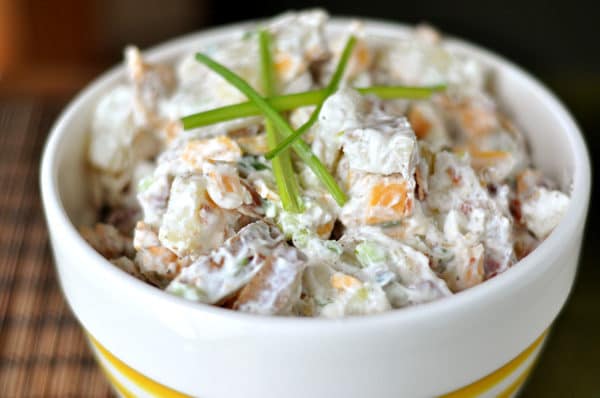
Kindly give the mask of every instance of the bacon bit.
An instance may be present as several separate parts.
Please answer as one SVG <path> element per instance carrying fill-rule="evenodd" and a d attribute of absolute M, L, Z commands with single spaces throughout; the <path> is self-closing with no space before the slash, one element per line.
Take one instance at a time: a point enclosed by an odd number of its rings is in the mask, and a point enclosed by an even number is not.
<path fill-rule="evenodd" d="M 521 205 L 521 201 L 515 198 L 510 200 L 509 204 L 509 208 L 511 215 L 512 215 L 515 222 L 520 225 L 524 225 L 524 221 L 522 217 Z"/>
<path fill-rule="evenodd" d="M 446 170 L 446 174 L 450 177 L 453 184 L 456 185 L 460 185 L 462 178 L 459 174 L 457 174 L 455 169 L 452 167 L 448 167 Z"/>
<path fill-rule="evenodd" d="M 415 196 L 416 196 L 418 200 L 423 201 L 427 198 L 427 193 L 425 189 L 426 183 L 424 178 L 422 175 L 421 168 L 417 167 L 415 171 Z"/>
<path fill-rule="evenodd" d="M 467 202 L 463 202 L 460 206 L 460 210 L 464 215 L 468 215 L 470 214 L 472 210 L 472 206 L 471 204 Z"/>
<path fill-rule="evenodd" d="M 422 112 L 416 107 L 412 107 L 409 112 L 407 116 L 410 123 L 416 136 L 420 140 L 426 138 L 432 126 L 430 122 L 426 119 Z"/>
<path fill-rule="evenodd" d="M 465 274 L 466 278 L 466 281 L 471 282 L 476 282 L 472 284 L 474 285 L 481 282 L 481 276 L 484 275 L 484 271 L 485 267 L 481 258 L 480 258 L 478 263 L 476 264 L 477 260 L 474 256 L 469 259 L 469 266 L 468 266 Z"/>
<path fill-rule="evenodd" d="M 239 290 L 233 294 L 220 300 L 220 301 L 214 304 L 220 307 L 230 309 L 234 309 L 235 304 L 240 294 Z"/>
<path fill-rule="evenodd" d="M 343 235 L 345 231 L 345 229 L 344 225 L 340 220 L 336 220 L 333 227 L 330 235 L 330 239 L 337 240 L 339 240 Z"/>
<path fill-rule="evenodd" d="M 357 279 L 351 276 L 340 273 L 336 273 L 331 276 L 330 281 L 331 285 L 335 288 L 339 290 L 344 290 L 348 289 L 352 287 L 356 287 L 361 285 L 361 282 Z"/>
<path fill-rule="evenodd" d="M 501 266 L 501 264 L 496 260 L 488 256 L 485 256 L 484 261 L 484 266 L 483 266 L 485 273 L 486 279 L 492 278 L 493 277 L 499 273 Z"/>
<path fill-rule="evenodd" d="M 252 202 L 247 206 L 261 206 L 262 202 L 262 198 L 261 197 L 256 190 L 252 187 L 244 180 L 240 179 L 241 184 L 242 184 L 250 194 L 252 199 Z"/>
<path fill-rule="evenodd" d="M 215 258 L 213 257 L 212 257 L 209 262 L 209 264 L 210 268 L 215 269 L 221 269 L 224 263 L 224 259 L 222 257 L 218 257 L 215 262 Z"/>
<path fill-rule="evenodd" d="M 236 230 L 253 221 L 260 218 L 264 217 L 264 210 L 262 207 L 262 199 L 258 193 L 247 182 L 240 178 L 241 185 L 250 193 L 251 202 L 243 205 L 234 210 L 243 215 L 239 221 L 243 225 L 238 225 L 239 228 L 236 228 Z"/>

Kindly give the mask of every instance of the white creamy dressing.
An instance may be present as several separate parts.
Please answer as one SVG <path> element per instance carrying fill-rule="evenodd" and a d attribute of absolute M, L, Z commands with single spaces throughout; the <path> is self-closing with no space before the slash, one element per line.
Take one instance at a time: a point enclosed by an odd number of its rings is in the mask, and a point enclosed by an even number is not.
<path fill-rule="evenodd" d="M 500 111 L 495 98 L 487 90 L 491 73 L 477 61 L 451 53 L 435 30 L 422 26 L 406 37 L 388 41 L 366 36 L 360 23 L 351 24 L 343 34 L 326 36 L 327 14 L 320 10 L 284 14 L 265 25 L 273 37 L 272 51 L 279 93 L 291 93 L 322 88 L 329 81 L 350 32 L 358 38 L 340 88 L 324 102 L 316 123 L 304 137 L 315 154 L 329 170 L 350 199 L 340 208 L 307 166 L 294 155 L 293 164 L 301 186 L 302 213 L 284 211 L 269 162 L 262 156 L 267 149 L 262 117 L 246 117 L 183 132 L 179 117 L 247 100 L 238 90 L 187 54 L 176 65 L 146 63 L 136 47 L 125 50 L 129 81 L 108 91 L 97 104 L 91 123 L 88 155 L 96 204 L 109 208 L 109 216 L 94 228 L 82 228 L 82 234 L 99 252 L 128 273 L 186 299 L 259 314 L 338 317 L 376 313 L 437 300 L 480 283 L 508 269 L 546 237 L 559 222 L 569 203 L 569 197 L 531 168 L 524 136 Z M 234 71 L 260 91 L 258 34 L 253 30 L 225 42 L 198 49 Z M 426 85 L 447 83 L 448 91 L 424 100 L 383 100 L 360 94 L 351 87 L 374 85 Z M 305 106 L 284 114 L 295 129 L 308 119 L 315 107 Z M 120 231 L 105 223 L 127 216 L 135 228 Z"/>

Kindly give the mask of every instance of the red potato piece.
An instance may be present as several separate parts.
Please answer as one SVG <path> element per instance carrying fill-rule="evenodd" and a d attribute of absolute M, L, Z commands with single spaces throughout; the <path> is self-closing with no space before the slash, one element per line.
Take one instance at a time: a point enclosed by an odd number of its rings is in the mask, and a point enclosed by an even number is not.
<path fill-rule="evenodd" d="M 274 253 L 284 254 L 278 247 L 287 244 L 279 230 L 261 221 L 257 221 L 244 227 L 233 236 L 224 242 L 222 246 L 199 258 L 187 267 L 185 267 L 166 289 L 173 294 L 182 296 L 193 301 L 198 301 L 213 304 L 220 303 L 224 305 L 252 280 L 262 267 L 275 259 Z"/>
<path fill-rule="evenodd" d="M 305 264 L 304 256 L 296 249 L 282 242 L 265 261 L 264 265 L 241 291 L 233 307 L 237 310 L 268 315 L 287 314 L 300 296 L 300 280 Z"/>
<path fill-rule="evenodd" d="M 514 229 L 514 250 L 517 261 L 519 261 L 530 253 L 539 245 L 540 241 L 533 236 L 525 227 L 521 226 L 516 226 Z"/>

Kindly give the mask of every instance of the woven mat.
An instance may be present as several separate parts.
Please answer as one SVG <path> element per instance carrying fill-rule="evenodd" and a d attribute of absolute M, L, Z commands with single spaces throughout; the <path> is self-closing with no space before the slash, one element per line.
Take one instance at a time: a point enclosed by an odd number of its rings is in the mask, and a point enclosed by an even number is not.
<path fill-rule="evenodd" d="M 38 177 L 39 162 L 44 141 L 50 126 L 63 105 L 47 101 L 19 100 L 0 100 L 0 323 L 0 397 L 108 397 L 112 396 L 108 385 L 93 359 L 77 322 L 63 299 L 56 280 L 39 198 Z"/>

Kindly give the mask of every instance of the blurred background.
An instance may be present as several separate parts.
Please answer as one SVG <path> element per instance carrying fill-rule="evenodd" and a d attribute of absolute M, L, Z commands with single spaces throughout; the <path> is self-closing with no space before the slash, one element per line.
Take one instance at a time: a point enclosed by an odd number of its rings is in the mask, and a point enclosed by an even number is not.
<path fill-rule="evenodd" d="M 480 1 L 442 1 L 392 2 L 388 0 L 353 0 L 230 2 L 211 0 L 0 0 L 0 185 L 3 191 L 0 195 L 0 255 L 0 396 L 61 396 L 110 395 L 103 380 L 84 347 L 75 323 L 57 292 L 37 196 L 37 169 L 43 142 L 49 127 L 69 98 L 97 74 L 121 60 L 122 47 L 131 43 L 144 48 L 176 36 L 219 24 L 268 16 L 290 9 L 322 7 L 337 15 L 358 15 L 410 23 L 427 21 L 448 34 L 464 38 L 491 49 L 526 68 L 553 90 L 574 114 L 584 132 L 595 167 L 600 159 L 594 155 L 600 150 L 600 54 L 598 43 L 600 37 L 598 5 L 596 1 L 505 0 L 492 2 Z M 599 236 L 596 183 L 593 196 L 578 281 L 568 304 L 557 321 L 540 362 L 523 397 L 600 397 L 600 290 L 598 286 L 600 274 L 593 251 Z M 79 390 L 74 384 L 88 387 Z M 55 300 L 51 307 L 42 306 Z"/>

